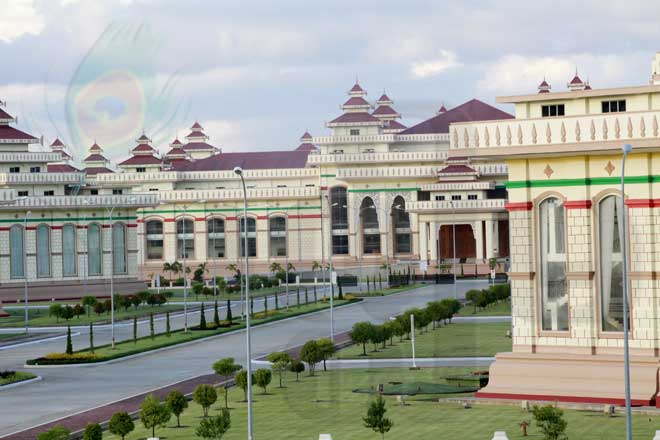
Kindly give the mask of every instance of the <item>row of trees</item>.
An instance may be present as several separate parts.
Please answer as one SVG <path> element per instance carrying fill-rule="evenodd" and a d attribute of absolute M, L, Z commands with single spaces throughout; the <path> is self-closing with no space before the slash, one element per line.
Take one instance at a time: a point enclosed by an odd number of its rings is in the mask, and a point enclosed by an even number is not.
<path fill-rule="evenodd" d="M 78 318 L 83 315 L 91 316 L 92 311 L 99 316 L 105 313 L 110 314 L 112 307 L 112 302 L 110 299 L 100 300 L 94 296 L 89 295 L 83 297 L 80 303 L 72 306 L 57 303 L 49 305 L 49 316 L 56 317 L 56 323 L 61 319 L 68 321 L 74 317 Z M 132 306 L 136 309 L 142 305 L 159 306 L 167 303 L 168 299 L 172 297 L 173 292 L 152 293 L 148 291 L 142 291 L 134 294 L 126 295 L 115 294 L 114 302 L 115 310 L 122 308 L 127 312 Z"/>
<path fill-rule="evenodd" d="M 466 292 L 466 299 L 473 305 L 475 314 L 480 309 L 484 309 L 492 305 L 509 299 L 511 295 L 511 291 L 510 284 L 495 284 L 486 289 L 481 290 L 473 289 Z"/>
<path fill-rule="evenodd" d="M 443 323 L 451 322 L 452 317 L 457 313 L 461 306 L 457 300 L 453 299 L 444 299 L 440 301 L 429 302 L 425 308 L 415 308 L 409 309 L 394 319 L 379 325 L 366 321 L 355 323 L 350 333 L 350 337 L 353 343 L 362 345 L 363 351 L 362 356 L 367 356 L 366 345 L 371 342 L 374 346 L 374 351 L 378 350 L 379 345 L 385 348 L 388 340 L 392 346 L 394 337 L 399 337 L 400 343 L 404 337 L 410 340 L 411 327 L 410 322 L 411 315 L 414 315 L 414 321 L 415 329 L 422 331 L 426 330 L 428 326 L 432 325 L 434 329 Z"/>

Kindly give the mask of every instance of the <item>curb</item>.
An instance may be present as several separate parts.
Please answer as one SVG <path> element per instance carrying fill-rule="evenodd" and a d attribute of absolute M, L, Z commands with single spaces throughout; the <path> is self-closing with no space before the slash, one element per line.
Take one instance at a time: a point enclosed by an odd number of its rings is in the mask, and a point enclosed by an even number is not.
<path fill-rule="evenodd" d="M 0 386 L 0 392 L 4 391 L 5 390 L 15 388 L 21 386 L 30 384 L 36 382 L 42 381 L 44 379 L 40 376 L 37 376 L 37 377 L 13 383 L 6 385 Z"/>

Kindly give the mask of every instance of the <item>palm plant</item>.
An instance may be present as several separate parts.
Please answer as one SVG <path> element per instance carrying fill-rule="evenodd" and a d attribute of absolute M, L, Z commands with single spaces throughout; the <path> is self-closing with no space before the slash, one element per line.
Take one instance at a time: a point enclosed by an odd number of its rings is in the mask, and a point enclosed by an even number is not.
<path fill-rule="evenodd" d="M 163 272 L 169 273 L 169 277 L 170 283 L 172 280 L 172 264 L 168 263 L 170 262 L 165 262 L 163 265 L 163 269 L 162 267 Z"/>
<path fill-rule="evenodd" d="M 270 265 L 270 271 L 274 273 L 278 273 L 282 271 L 283 271 L 283 269 L 282 265 L 278 262 L 272 262 Z"/>

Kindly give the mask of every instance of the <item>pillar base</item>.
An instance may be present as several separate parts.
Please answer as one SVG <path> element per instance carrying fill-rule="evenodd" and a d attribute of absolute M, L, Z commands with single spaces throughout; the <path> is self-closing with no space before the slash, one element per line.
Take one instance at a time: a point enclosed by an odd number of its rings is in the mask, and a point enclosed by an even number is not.
<path fill-rule="evenodd" d="M 522 400 L 534 400 L 625 405 L 625 390 L 623 356 L 560 354 L 518 353 L 499 353 L 490 368 L 489 384 L 476 394 L 477 397 Z M 660 365 L 660 359 L 655 357 L 635 357 L 630 358 L 631 384 L 631 397 L 633 406 L 644 406 L 655 405 L 658 391 L 658 372 Z"/>

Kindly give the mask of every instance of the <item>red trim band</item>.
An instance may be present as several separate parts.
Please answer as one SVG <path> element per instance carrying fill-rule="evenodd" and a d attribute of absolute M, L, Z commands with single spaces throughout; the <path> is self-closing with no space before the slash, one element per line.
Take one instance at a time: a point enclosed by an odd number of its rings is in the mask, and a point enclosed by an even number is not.
<path fill-rule="evenodd" d="M 500 399 L 523 400 L 555 401 L 581 403 L 606 404 L 612 404 L 620 406 L 625 406 L 625 398 L 619 398 L 590 397 L 580 396 L 561 396 L 545 395 L 523 394 L 493 393 L 478 391 L 474 397 L 483 398 Z M 633 399 L 631 403 L 634 406 L 655 406 L 655 398 L 648 399 L 650 400 Z"/>
<path fill-rule="evenodd" d="M 567 209 L 589 209 L 593 206 L 591 200 L 576 200 L 574 201 L 566 201 L 563 206 Z"/>
<path fill-rule="evenodd" d="M 660 199 L 627 199 L 624 204 L 630 208 L 647 208 L 660 207 Z"/>
<path fill-rule="evenodd" d="M 508 202 L 506 203 L 505 204 L 505 209 L 510 212 L 513 211 L 527 211 L 532 210 L 533 206 L 533 202 Z"/>

